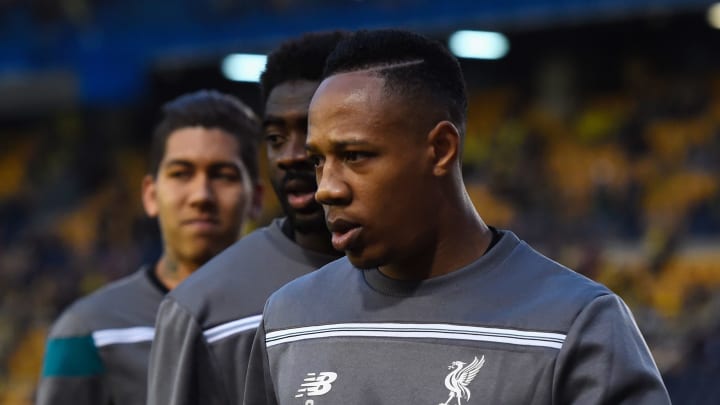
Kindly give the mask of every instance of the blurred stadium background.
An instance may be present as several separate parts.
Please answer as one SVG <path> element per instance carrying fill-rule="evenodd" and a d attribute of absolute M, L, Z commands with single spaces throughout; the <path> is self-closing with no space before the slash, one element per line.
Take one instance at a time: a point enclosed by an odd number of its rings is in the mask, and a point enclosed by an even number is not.
<path fill-rule="evenodd" d="M 720 404 L 720 248 L 720 33 L 711 0 L 505 0 L 501 1 L 359 0 L 0 0 L 0 404 L 31 404 L 48 328 L 61 309 L 77 297 L 130 272 L 159 253 L 157 227 L 143 216 L 138 194 L 151 128 L 161 103 L 191 89 L 214 88 L 236 94 L 261 111 L 257 83 L 230 81 L 222 71 L 224 57 L 234 52 L 264 55 L 285 38 L 313 30 L 398 27 L 416 30 L 446 43 L 457 29 L 501 32 L 497 59 L 461 59 L 471 94 L 467 144 L 464 159 L 467 183 L 479 211 L 491 225 L 510 228 L 551 257 L 613 288 L 632 308 L 677 404 Z M 279 211 L 269 192 L 262 224 Z"/>

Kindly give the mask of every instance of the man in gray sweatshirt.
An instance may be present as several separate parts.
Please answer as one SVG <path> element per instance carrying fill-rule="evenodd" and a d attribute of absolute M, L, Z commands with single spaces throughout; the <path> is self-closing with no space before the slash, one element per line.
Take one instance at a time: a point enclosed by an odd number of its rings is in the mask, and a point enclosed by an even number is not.
<path fill-rule="evenodd" d="M 334 248 L 345 251 L 347 256 L 288 284 L 269 298 L 252 349 L 245 389 L 245 405 L 398 404 L 466 405 L 477 404 L 628 404 L 660 405 L 670 403 L 661 377 L 627 306 L 608 289 L 539 254 L 511 232 L 488 227 L 473 207 L 463 183 L 460 160 L 466 116 L 466 98 L 464 81 L 457 61 L 439 44 L 407 31 L 359 31 L 341 42 L 328 59 L 323 80 L 311 101 L 307 150 L 315 164 L 318 185 L 316 199 L 323 205 Z"/>
<path fill-rule="evenodd" d="M 152 405 L 219 404 L 237 404 L 242 402 L 246 366 L 254 334 L 261 317 L 263 305 L 269 295 L 289 281 L 316 269 L 340 256 L 332 247 L 322 208 L 314 199 L 316 184 L 313 167 L 305 151 L 308 106 L 319 81 L 327 55 L 332 51 L 343 34 L 334 32 L 307 35 L 286 42 L 270 55 L 261 82 L 265 104 L 263 124 L 271 181 L 286 216 L 247 236 L 211 261 L 166 298 L 159 309 L 150 363 L 148 403 Z"/>
<path fill-rule="evenodd" d="M 142 183 L 142 197 L 145 210 L 149 217 L 158 217 L 163 243 L 162 257 L 158 261 L 79 300 L 69 307 L 53 325 L 47 344 L 37 403 L 41 405 L 64 405 L 145 404 L 147 369 L 155 317 L 159 305 L 165 294 L 212 257 L 236 241 L 246 218 L 259 212 L 260 188 L 258 180 L 257 149 L 260 133 L 257 119 L 250 109 L 234 97 L 213 91 L 200 91 L 179 97 L 164 106 L 161 119 L 153 135 L 150 169 Z"/>

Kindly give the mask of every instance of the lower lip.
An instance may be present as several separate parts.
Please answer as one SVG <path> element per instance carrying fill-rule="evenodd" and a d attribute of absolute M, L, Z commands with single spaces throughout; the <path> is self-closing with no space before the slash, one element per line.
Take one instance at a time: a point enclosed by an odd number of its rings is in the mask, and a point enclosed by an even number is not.
<path fill-rule="evenodd" d="M 186 227 L 187 226 L 195 230 L 202 231 L 207 231 L 214 230 L 217 226 L 217 224 L 213 222 L 207 221 L 194 221 L 186 223 Z"/>
<path fill-rule="evenodd" d="M 316 200 L 314 198 L 315 194 L 313 191 L 309 193 L 299 194 L 288 194 L 287 196 L 289 205 L 295 209 L 301 209 L 306 207 Z"/>
<path fill-rule="evenodd" d="M 354 243 L 358 238 L 362 228 L 357 227 L 343 233 L 333 232 L 332 235 L 331 241 L 334 248 L 339 251 L 345 251 L 349 249 Z"/>

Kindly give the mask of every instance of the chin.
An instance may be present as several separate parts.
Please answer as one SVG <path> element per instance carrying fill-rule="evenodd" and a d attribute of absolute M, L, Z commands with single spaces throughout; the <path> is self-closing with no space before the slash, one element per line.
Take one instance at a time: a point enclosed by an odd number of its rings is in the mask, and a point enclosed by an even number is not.
<path fill-rule="evenodd" d="M 197 255 L 193 258 L 193 262 L 199 267 L 203 266 L 205 264 L 212 259 L 215 255 L 213 254 L 207 253 L 209 254 L 201 254 Z"/>
<path fill-rule="evenodd" d="M 362 270 L 373 269 L 378 267 L 381 265 L 382 261 L 377 258 L 373 258 L 365 256 L 361 254 L 355 254 L 352 252 L 345 252 L 348 259 L 354 267 Z"/>
<path fill-rule="evenodd" d="M 311 214 L 300 214 L 296 213 L 291 217 L 289 218 L 292 224 L 293 229 L 300 233 L 305 234 L 320 232 L 328 232 L 323 211 L 319 210 Z"/>

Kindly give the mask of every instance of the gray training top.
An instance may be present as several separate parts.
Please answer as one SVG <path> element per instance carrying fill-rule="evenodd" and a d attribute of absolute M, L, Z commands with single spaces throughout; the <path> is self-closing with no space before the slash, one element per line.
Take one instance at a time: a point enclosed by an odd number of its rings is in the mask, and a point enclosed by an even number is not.
<path fill-rule="evenodd" d="M 659 405 L 671 403 L 659 373 L 629 310 L 620 298 L 598 284 L 539 254 L 509 231 L 504 231 L 497 245 L 473 263 L 452 273 L 419 282 L 402 282 L 387 278 L 377 270 L 357 270 L 345 257 L 290 283 L 270 297 L 253 346 L 246 384 L 245 405 L 398 404 L 460 405 L 485 404 L 521 405 L 538 404 L 594 404 Z"/>
<path fill-rule="evenodd" d="M 165 291 L 153 276 L 151 267 L 146 267 L 95 292 L 77 301 L 65 311 L 52 327 L 47 344 L 37 401 L 37 405 L 95 405 L 116 404 L 139 405 L 145 403 L 148 361 L 156 312 Z"/>
<path fill-rule="evenodd" d="M 254 334 L 260 321 L 263 306 L 270 294 L 288 282 L 320 267 L 337 258 L 303 249 L 282 232 L 285 219 L 276 219 L 267 227 L 258 230 L 245 237 L 210 261 L 169 294 L 159 309 L 150 363 L 148 405 L 221 404 L 238 404 L 242 401 L 246 367 Z"/>

